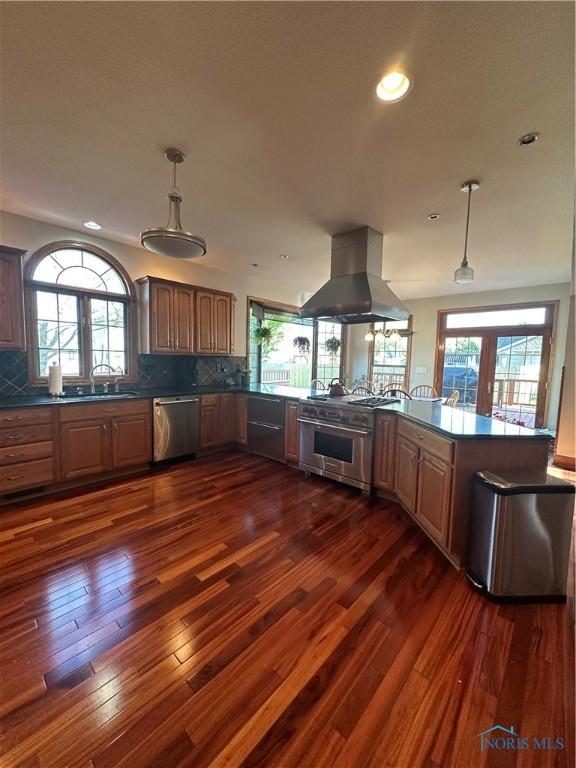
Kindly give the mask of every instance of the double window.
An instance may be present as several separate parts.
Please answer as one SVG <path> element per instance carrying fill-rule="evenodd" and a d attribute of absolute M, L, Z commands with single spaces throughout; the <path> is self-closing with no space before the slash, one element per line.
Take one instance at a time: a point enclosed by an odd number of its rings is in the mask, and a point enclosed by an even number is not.
<path fill-rule="evenodd" d="M 87 381 L 90 371 L 97 365 L 94 375 L 103 378 L 115 377 L 128 378 L 134 374 L 134 334 L 135 312 L 133 286 L 123 268 L 105 251 L 88 244 L 68 241 L 44 247 L 34 255 L 27 265 L 26 286 L 29 315 L 29 345 L 33 381 L 44 381 L 47 377 L 50 364 L 57 364 L 61 366 L 64 379 L 70 383 Z"/>
<path fill-rule="evenodd" d="M 371 329 L 374 333 L 373 341 L 369 342 L 369 362 L 368 377 L 379 391 L 391 385 L 399 384 L 409 387 L 409 376 L 412 334 L 411 317 L 405 321 L 389 321 L 372 324 Z"/>
<path fill-rule="evenodd" d="M 249 366 L 251 371 L 251 382 L 256 383 L 309 387 L 312 379 L 320 379 L 327 384 L 332 378 L 342 376 L 344 355 L 345 331 L 344 327 L 336 323 L 300 318 L 296 308 L 250 299 L 249 304 L 248 331 Z"/>

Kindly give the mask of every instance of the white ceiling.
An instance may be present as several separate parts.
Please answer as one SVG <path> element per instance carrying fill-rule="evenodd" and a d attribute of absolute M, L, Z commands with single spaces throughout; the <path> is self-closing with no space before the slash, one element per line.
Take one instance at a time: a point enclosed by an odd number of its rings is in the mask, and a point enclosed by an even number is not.
<path fill-rule="evenodd" d="M 473 291 L 569 280 L 573 204 L 574 112 L 574 4 L 566 2 L 276 2 L 272 3 L 34 2 L 3 4 L 1 154 L 4 210 L 78 229 L 88 217 L 103 223 L 102 236 L 137 245 L 139 230 L 166 222 L 170 167 L 161 152 L 172 144 L 188 153 L 180 174 L 184 227 L 207 238 L 209 250 L 203 264 L 245 273 L 255 261 L 270 278 L 312 293 L 328 275 L 330 234 L 366 224 L 385 232 L 383 275 L 402 299 L 463 291 L 450 282 L 462 254 L 466 199 L 458 188 L 467 178 L 480 178 L 481 188 L 473 197 L 469 256 L 477 276 Z M 386 105 L 376 101 L 372 89 L 382 73 L 399 62 L 413 74 L 414 88 L 405 101 Z M 521 149 L 517 138 L 532 129 L 542 133 L 538 144 Z M 437 223 L 426 221 L 432 210 L 442 215 Z"/>

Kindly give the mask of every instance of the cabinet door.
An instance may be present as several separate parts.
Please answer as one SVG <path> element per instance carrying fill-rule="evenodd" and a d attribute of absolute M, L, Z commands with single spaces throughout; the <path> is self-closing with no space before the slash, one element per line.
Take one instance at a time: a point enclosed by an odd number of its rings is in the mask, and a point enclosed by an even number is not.
<path fill-rule="evenodd" d="M 415 512 L 417 495 L 418 481 L 418 446 L 398 435 L 396 446 L 395 492 L 402 504 L 411 512 Z"/>
<path fill-rule="evenodd" d="M 286 460 L 297 462 L 299 457 L 299 427 L 297 419 L 298 417 L 298 403 L 294 401 L 287 401 L 285 408 L 285 417 L 284 452 Z"/>
<path fill-rule="evenodd" d="M 189 354 L 194 352 L 194 290 L 184 287 L 174 287 L 173 299 L 174 305 L 174 351 Z"/>
<path fill-rule="evenodd" d="M 384 490 L 391 490 L 394 486 L 394 473 L 395 457 L 394 444 L 396 420 L 395 416 L 384 414 L 378 414 L 376 424 L 376 434 L 374 474 L 374 482 L 377 487 Z"/>
<path fill-rule="evenodd" d="M 241 443 L 245 444 L 247 441 L 247 395 L 239 394 L 236 397 L 236 440 Z"/>
<path fill-rule="evenodd" d="M 437 459 L 423 449 L 420 454 L 418 485 L 417 517 L 424 528 L 441 544 L 446 547 L 450 512 L 452 477 L 452 467 Z"/>
<path fill-rule="evenodd" d="M 150 288 L 150 353 L 157 353 L 173 352 L 174 331 L 173 325 L 174 311 L 174 286 L 151 282 Z"/>
<path fill-rule="evenodd" d="M 112 422 L 112 456 L 113 468 L 120 468 L 124 467 L 142 465 L 150 462 L 152 458 L 151 431 L 151 420 L 149 415 L 134 415 L 114 418 Z"/>
<path fill-rule="evenodd" d="M 200 447 L 205 448 L 217 446 L 220 441 L 220 437 L 219 408 L 217 404 L 212 404 L 208 405 L 202 405 L 200 411 Z"/>
<path fill-rule="evenodd" d="M 23 251 L 0 246 L 0 349 L 25 350 L 23 295 L 21 258 Z"/>
<path fill-rule="evenodd" d="M 65 480 L 102 473 L 111 468 L 109 424 L 108 420 L 99 420 L 62 423 L 60 427 L 61 479 Z"/>
<path fill-rule="evenodd" d="M 220 354 L 225 354 L 229 355 L 231 351 L 231 297 L 229 296 L 214 294 L 213 305 L 214 318 L 213 323 L 213 352 Z"/>
<path fill-rule="evenodd" d="M 196 296 L 196 352 L 202 354 L 211 354 L 213 351 L 213 293 L 197 291 Z"/>
<path fill-rule="evenodd" d="M 220 443 L 229 443 L 235 441 L 236 431 L 236 412 L 235 395 L 232 393 L 222 393 L 220 396 Z"/>

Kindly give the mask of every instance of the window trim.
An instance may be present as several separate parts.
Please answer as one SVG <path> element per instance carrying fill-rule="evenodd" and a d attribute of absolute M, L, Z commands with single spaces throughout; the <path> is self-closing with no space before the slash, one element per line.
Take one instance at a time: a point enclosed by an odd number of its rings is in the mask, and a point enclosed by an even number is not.
<path fill-rule="evenodd" d="M 86 300 L 90 298 L 114 300 L 123 303 L 126 308 L 126 321 L 125 328 L 127 373 L 123 375 L 98 374 L 98 382 L 103 383 L 112 381 L 117 378 L 122 382 L 129 383 L 137 381 L 137 352 L 138 348 L 137 301 L 135 288 L 125 268 L 110 253 L 99 247 L 88 242 L 77 240 L 63 240 L 47 244 L 36 250 L 26 262 L 24 270 L 24 288 L 28 366 L 28 380 L 31 385 L 46 385 L 48 378 L 40 375 L 38 369 L 38 354 L 37 321 L 35 294 L 37 290 L 77 296 L 82 306 L 80 321 L 86 316 Z M 77 288 L 34 280 L 33 274 L 40 261 L 54 252 L 63 249 L 85 251 L 92 253 L 106 261 L 118 272 L 126 287 L 126 294 L 119 294 L 97 290 Z M 80 376 L 63 376 L 63 385 L 85 385 L 89 383 L 88 373 L 90 369 L 87 350 L 88 326 L 80 327 L 81 339 L 81 359 L 85 374 Z"/>
<path fill-rule="evenodd" d="M 536 410 L 535 423 L 543 424 L 547 421 L 550 405 L 550 396 L 553 371 L 557 328 L 560 300 L 551 300 L 522 302 L 441 309 L 437 313 L 437 321 L 436 344 L 434 364 L 434 386 L 441 392 L 441 375 L 445 339 L 448 337 L 472 335 L 481 335 L 485 338 L 501 335 L 522 335 L 525 330 L 526 334 L 543 335 L 545 343 L 542 359 L 546 366 L 546 375 L 540 382 L 539 390 L 542 389 L 542 403 L 540 408 Z M 541 324 L 532 324 L 500 326 L 466 327 L 451 329 L 446 329 L 446 316 L 450 314 L 495 311 L 510 309 L 536 308 L 545 306 L 547 310 L 545 322 Z"/>
<path fill-rule="evenodd" d="M 264 309 L 283 311 L 298 314 L 300 307 L 290 304 L 270 300 L 248 295 L 246 301 L 246 356 L 247 364 L 249 364 L 250 340 L 250 309 L 251 303 L 259 304 Z M 313 324 L 312 357 L 311 364 L 311 381 L 316 378 L 317 368 L 318 323 L 314 319 Z M 340 353 L 340 360 L 339 377 L 344 380 L 347 349 L 347 326 L 342 323 L 342 343 Z M 261 356 L 258 361 L 261 370 Z"/>
<path fill-rule="evenodd" d="M 404 375 L 404 387 L 409 388 L 411 364 L 412 360 L 412 338 L 414 333 L 413 328 L 413 317 L 411 313 L 408 319 L 408 328 L 404 330 L 397 330 L 401 337 L 408 337 L 407 354 L 407 358 Z M 367 353 L 368 362 L 367 366 L 368 374 L 368 380 L 373 382 L 374 364 L 374 355 L 375 343 L 372 341 L 367 343 L 368 348 Z M 375 331 L 375 323 L 369 323 L 369 331 Z"/>

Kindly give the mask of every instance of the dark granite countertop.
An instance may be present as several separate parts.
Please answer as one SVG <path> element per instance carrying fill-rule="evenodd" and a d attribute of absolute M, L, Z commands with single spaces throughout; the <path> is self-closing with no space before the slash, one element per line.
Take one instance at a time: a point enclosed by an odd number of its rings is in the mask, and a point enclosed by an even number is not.
<path fill-rule="evenodd" d="M 381 407 L 376 411 L 391 411 L 411 421 L 453 438 L 530 438 L 551 439 L 552 435 L 547 430 L 533 430 L 443 405 L 438 402 L 403 400 L 397 403 Z M 95 399 L 90 397 L 70 395 L 59 398 L 53 398 L 48 395 L 36 395 L 0 398 L 0 409 L 41 405 L 102 402 L 107 396 L 111 399 L 138 399 L 196 394 L 196 395 L 226 392 L 233 392 L 258 394 L 289 399 L 304 399 L 313 394 L 318 394 L 317 390 L 285 386 L 255 384 L 248 387 L 219 385 L 195 386 L 184 388 L 161 388 L 133 390 L 138 394 L 127 393 L 113 394 Z"/>
<path fill-rule="evenodd" d="M 529 438 L 552 439 L 552 435 L 546 430 L 535 430 L 504 422 L 499 420 L 443 405 L 439 402 L 401 400 L 400 402 L 379 408 L 378 411 L 392 411 L 411 421 L 453 438 Z"/>

